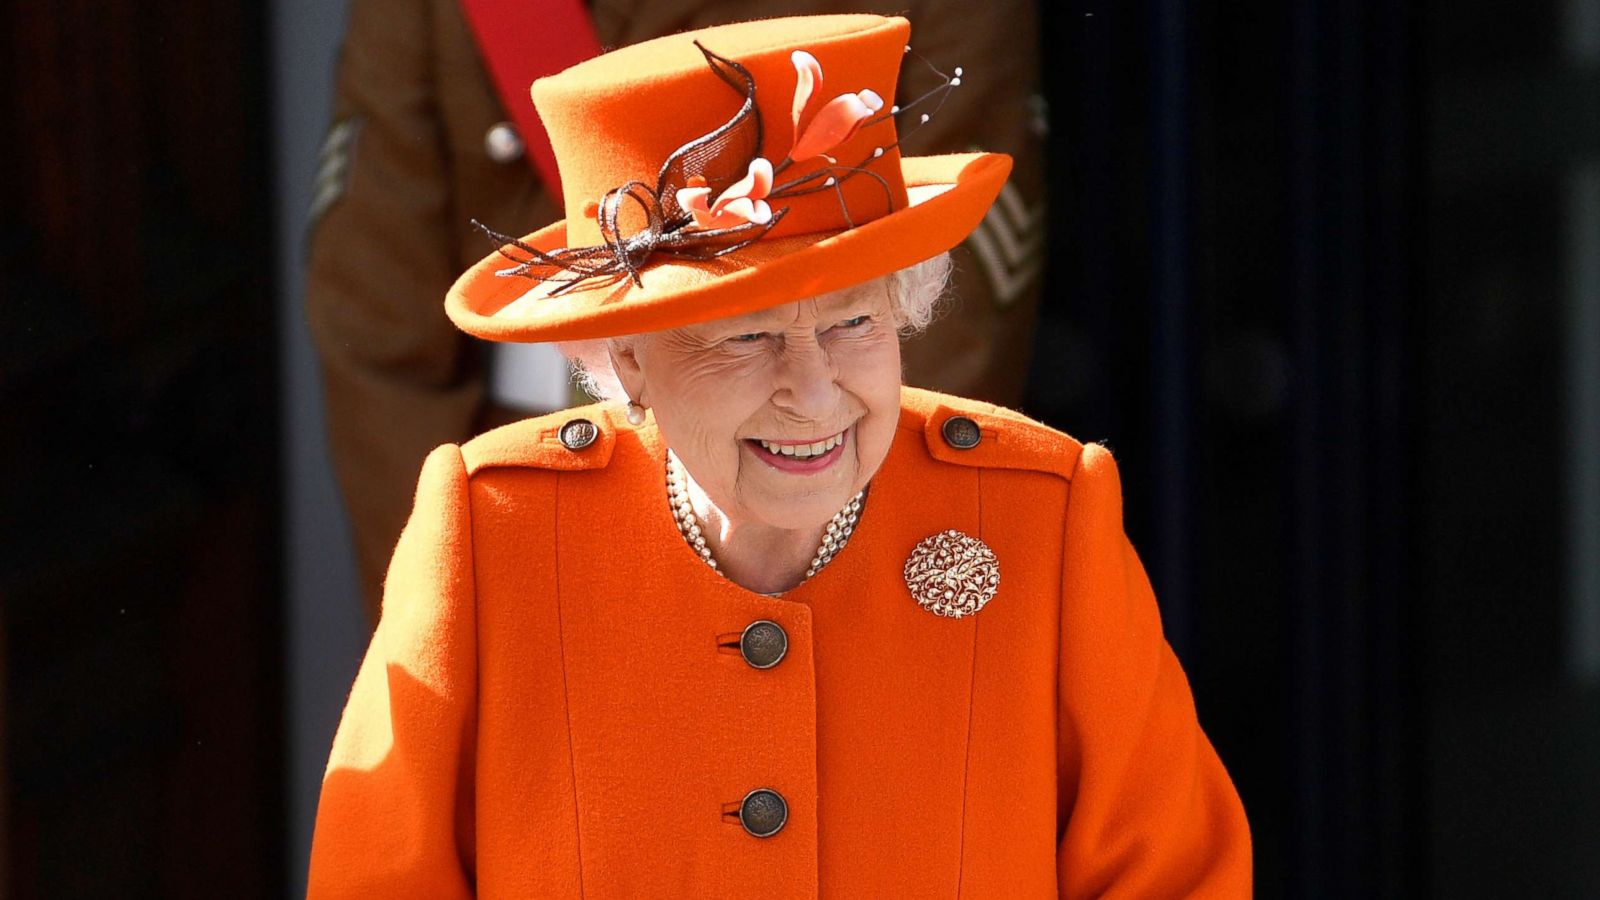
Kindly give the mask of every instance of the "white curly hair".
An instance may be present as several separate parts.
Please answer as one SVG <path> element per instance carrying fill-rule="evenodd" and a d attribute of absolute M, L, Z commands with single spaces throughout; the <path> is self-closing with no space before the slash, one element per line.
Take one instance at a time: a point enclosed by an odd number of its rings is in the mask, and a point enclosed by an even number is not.
<path fill-rule="evenodd" d="M 908 337 L 921 332 L 936 318 L 949 281 L 952 265 L 948 252 L 881 277 L 879 281 L 887 282 L 892 294 L 897 327 L 902 337 Z M 557 348 L 568 360 L 575 382 L 596 399 L 606 401 L 626 400 L 625 393 L 612 367 L 607 342 L 614 340 L 629 340 L 631 336 L 558 343 Z"/>

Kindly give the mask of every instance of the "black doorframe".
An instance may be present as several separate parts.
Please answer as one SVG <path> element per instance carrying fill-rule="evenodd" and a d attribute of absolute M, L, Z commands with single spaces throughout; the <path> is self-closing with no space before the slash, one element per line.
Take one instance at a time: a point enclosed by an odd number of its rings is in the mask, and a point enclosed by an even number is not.
<path fill-rule="evenodd" d="M 1052 259 L 1027 410 L 1082 438 L 1108 442 L 1124 470 L 1127 527 L 1157 587 L 1167 633 L 1186 666 L 1204 723 L 1240 788 L 1255 829 L 1259 896 L 1414 896 L 1426 882 L 1417 827 L 1422 811 L 1412 646 L 1419 623 L 1408 582 L 1407 496 L 1411 490 L 1410 309 L 1416 295 L 1417 43 L 1410 5 L 1368 0 L 1294 0 L 1290 4 L 1200 5 L 1153 0 L 1133 7 L 1102 3 L 1042 8 L 1051 116 Z"/>

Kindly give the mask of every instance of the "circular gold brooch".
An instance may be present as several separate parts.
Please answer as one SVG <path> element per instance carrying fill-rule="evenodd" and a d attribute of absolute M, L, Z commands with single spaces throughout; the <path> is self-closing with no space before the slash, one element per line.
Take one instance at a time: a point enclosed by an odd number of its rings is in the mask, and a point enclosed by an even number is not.
<path fill-rule="evenodd" d="M 995 595 L 1000 581 L 999 563 L 993 551 L 981 540 L 954 530 L 947 530 L 922 540 L 912 552 L 904 567 L 904 577 L 912 595 L 923 608 L 941 616 L 959 618 L 976 613 Z"/>

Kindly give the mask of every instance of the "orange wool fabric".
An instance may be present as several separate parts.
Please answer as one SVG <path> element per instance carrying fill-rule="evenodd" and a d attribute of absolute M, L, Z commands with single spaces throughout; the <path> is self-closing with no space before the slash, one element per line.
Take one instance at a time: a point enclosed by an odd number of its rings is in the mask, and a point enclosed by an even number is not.
<path fill-rule="evenodd" d="M 624 278 L 604 279 L 556 297 L 549 294 L 559 283 L 499 275 L 516 264 L 493 253 L 464 273 L 447 293 L 446 313 L 464 332 L 497 341 L 565 341 L 656 331 L 737 315 L 864 283 L 937 255 L 959 244 L 980 223 L 1012 170 L 1010 157 L 992 152 L 901 158 L 895 117 L 887 115 L 827 152 L 845 166 L 860 164 L 866 172 L 838 179 L 838 191 L 827 189 L 771 201 L 784 215 L 759 242 L 718 259 L 691 259 L 658 254 L 644 265 L 639 286 Z M 534 83 L 532 94 L 559 161 L 567 218 L 521 239 L 541 252 L 603 244 L 594 206 L 607 192 L 634 181 L 653 188 L 663 163 L 680 147 L 720 126 L 741 107 L 744 98 L 713 72 L 694 42 L 745 67 L 754 80 L 763 136 L 760 153 L 778 165 L 794 144 L 792 113 L 796 73 L 790 53 L 802 49 L 819 59 L 825 80 L 807 108 L 813 112 L 836 93 L 871 89 L 893 104 L 911 27 L 903 17 L 836 15 L 772 19 L 713 27 L 644 42 L 614 51 Z M 621 207 L 623 232 L 633 234 L 646 224 L 640 208 L 630 201 Z M 821 157 L 797 162 L 779 181 L 827 168 Z M 934 114 L 933 104 L 904 115 Z M 563 273 L 547 267 L 538 274 L 555 277 Z"/>
<path fill-rule="evenodd" d="M 523 422 L 430 455 L 390 572 L 381 621 L 348 703 L 323 785 L 310 870 L 310 897 L 995 897 L 1242 897 L 1250 895 L 1249 829 L 1232 784 L 1196 721 L 1188 685 L 1163 636 L 1152 592 L 1122 529 L 1118 475 L 1109 453 L 989 405 L 906 388 L 900 426 L 850 544 L 816 576 L 778 599 L 747 592 L 706 567 L 680 537 L 665 500 L 663 442 L 651 423 L 636 429 L 596 406 Z M 940 619 L 916 605 L 901 572 L 917 542 L 947 528 L 983 539 L 1000 559 L 999 592 L 976 616 Z M 790 804 L 787 826 L 767 840 L 748 835 L 730 812 L 755 787 L 776 789 Z M 775 668 L 753 669 L 730 644 L 751 621 L 766 618 L 787 631 L 790 652 Z M 959 413 L 977 421 L 983 440 L 967 451 L 941 439 L 943 421 Z M 559 426 L 581 416 L 600 426 L 600 439 L 576 452 L 559 443 Z"/>

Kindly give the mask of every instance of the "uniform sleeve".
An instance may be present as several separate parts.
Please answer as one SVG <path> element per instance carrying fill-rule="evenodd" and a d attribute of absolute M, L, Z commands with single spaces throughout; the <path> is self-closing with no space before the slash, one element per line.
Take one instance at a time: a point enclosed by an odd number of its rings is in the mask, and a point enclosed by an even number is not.
<path fill-rule="evenodd" d="M 337 76 L 334 121 L 324 147 L 309 236 L 309 263 L 306 299 L 309 324 L 321 360 L 331 452 L 351 520 L 369 613 L 375 617 L 381 577 L 406 516 L 414 474 L 425 455 L 435 446 L 469 438 L 483 402 L 483 377 L 473 346 L 446 319 L 442 300 L 455 274 L 460 226 L 446 144 L 429 3 L 423 0 L 353 0 Z"/>
<path fill-rule="evenodd" d="M 951 253 L 954 264 L 949 310 L 922 335 L 905 344 L 907 383 L 1015 408 L 1021 405 L 1037 316 L 1045 254 L 1045 184 L 1036 3 L 1031 0 L 996 0 L 977 14 L 966 0 L 921 0 L 911 6 L 912 50 L 946 73 L 962 67 L 961 81 L 924 126 L 916 127 L 913 117 L 902 120 L 906 152 L 916 154 L 967 152 L 975 148 L 1012 155 L 1013 173 L 996 203 L 968 239 Z M 913 55 L 903 66 L 899 103 L 909 103 L 937 83 L 937 78 Z"/>
<path fill-rule="evenodd" d="M 1243 809 L 1229 777 L 1199 725 L 1186 677 L 1162 633 L 1155 600 L 1143 568 L 1123 532 L 1119 482 L 1115 464 L 1103 447 L 1087 445 L 1072 482 L 1067 517 L 1061 633 L 1059 781 L 1061 820 L 1057 864 L 1062 898 L 1250 897 L 1252 848 Z"/>
<path fill-rule="evenodd" d="M 438 448 L 424 464 L 413 513 L 399 541 L 386 581 L 382 615 L 345 708 L 322 787 L 311 853 L 308 897 L 317 900 L 337 898 L 470 898 L 474 857 L 473 786 L 477 697 L 475 590 L 467 478 L 459 449 L 452 445 Z"/>

